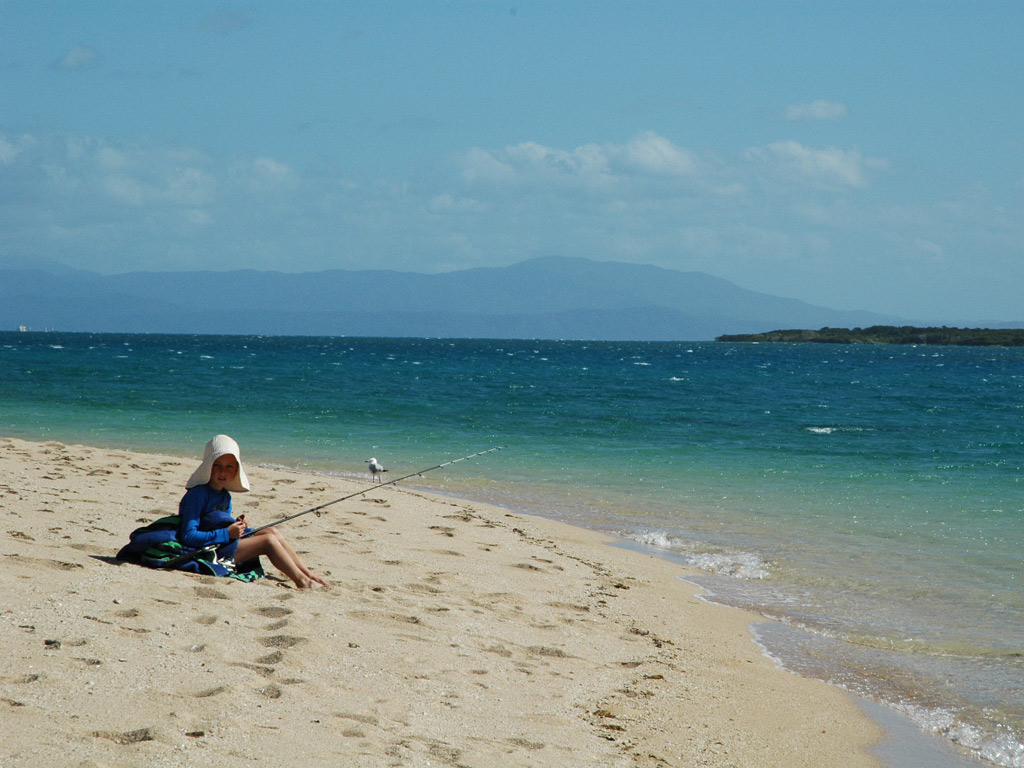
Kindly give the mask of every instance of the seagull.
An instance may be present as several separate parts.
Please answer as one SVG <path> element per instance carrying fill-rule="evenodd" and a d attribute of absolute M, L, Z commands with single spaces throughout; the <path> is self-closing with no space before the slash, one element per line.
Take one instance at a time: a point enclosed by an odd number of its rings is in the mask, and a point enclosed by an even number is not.
<path fill-rule="evenodd" d="M 366 461 L 370 473 L 373 479 L 374 479 L 378 482 L 382 482 L 380 475 L 387 471 L 378 461 L 376 458 L 371 458 Z"/>

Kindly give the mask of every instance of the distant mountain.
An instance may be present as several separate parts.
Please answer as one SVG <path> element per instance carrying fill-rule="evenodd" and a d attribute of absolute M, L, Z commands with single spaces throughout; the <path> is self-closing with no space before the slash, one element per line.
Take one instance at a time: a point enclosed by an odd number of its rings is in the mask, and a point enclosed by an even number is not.
<path fill-rule="evenodd" d="M 296 274 L 251 271 L 215 272 L 136 272 L 109 276 L 48 266 L 36 269 L 0 264 L 0 329 L 14 330 L 23 325 L 34 330 L 208 334 L 379 336 L 707 341 L 723 334 L 753 333 L 774 328 L 849 327 L 906 323 L 898 318 L 863 312 L 838 311 L 742 289 L 727 281 L 697 272 L 682 272 L 651 266 L 547 256 L 500 268 L 481 268 L 438 274 L 385 271 L 329 271 Z"/>

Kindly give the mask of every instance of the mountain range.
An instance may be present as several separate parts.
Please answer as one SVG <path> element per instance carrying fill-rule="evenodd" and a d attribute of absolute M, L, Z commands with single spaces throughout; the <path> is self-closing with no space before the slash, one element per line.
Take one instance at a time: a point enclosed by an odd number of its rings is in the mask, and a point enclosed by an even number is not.
<path fill-rule="evenodd" d="M 504 267 L 479 268 L 436 274 L 375 270 L 336 270 L 302 273 L 256 271 L 136 272 L 107 275 L 48 264 L 39 268 L 0 263 L 0 329 L 57 330 L 61 331 L 208 334 L 369 336 L 463 338 L 529 338 L 607 340 L 708 340 L 724 334 L 753 333 L 782 328 L 858 327 L 906 322 L 899 318 L 866 312 L 833 310 L 749 290 L 705 273 L 677 271 L 651 266 L 563 257 L 541 257 Z"/>

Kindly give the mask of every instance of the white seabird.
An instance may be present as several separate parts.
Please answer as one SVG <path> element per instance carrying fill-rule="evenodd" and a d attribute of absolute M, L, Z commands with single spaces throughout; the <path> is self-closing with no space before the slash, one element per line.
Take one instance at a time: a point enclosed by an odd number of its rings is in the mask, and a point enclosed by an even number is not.
<path fill-rule="evenodd" d="M 370 458 L 364 463 L 367 463 L 369 471 L 371 474 L 372 478 L 378 482 L 382 482 L 380 475 L 387 471 L 377 460 L 376 458 Z"/>

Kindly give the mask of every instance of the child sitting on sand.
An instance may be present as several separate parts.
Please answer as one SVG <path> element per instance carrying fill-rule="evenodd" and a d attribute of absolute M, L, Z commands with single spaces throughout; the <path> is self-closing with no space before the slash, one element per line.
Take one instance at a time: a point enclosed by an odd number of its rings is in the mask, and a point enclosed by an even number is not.
<path fill-rule="evenodd" d="M 217 544 L 217 557 L 241 563 L 265 554 L 272 564 L 292 580 L 300 588 L 315 588 L 327 583 L 312 573 L 277 529 L 272 527 L 244 536 L 250 529 L 246 527 L 244 514 L 235 519 L 232 515 L 231 492 L 248 492 L 249 481 L 240 461 L 239 445 L 227 435 L 217 435 L 207 443 L 202 463 L 186 484 L 187 491 L 179 504 L 180 527 L 179 538 L 184 547 L 198 549 Z"/>

